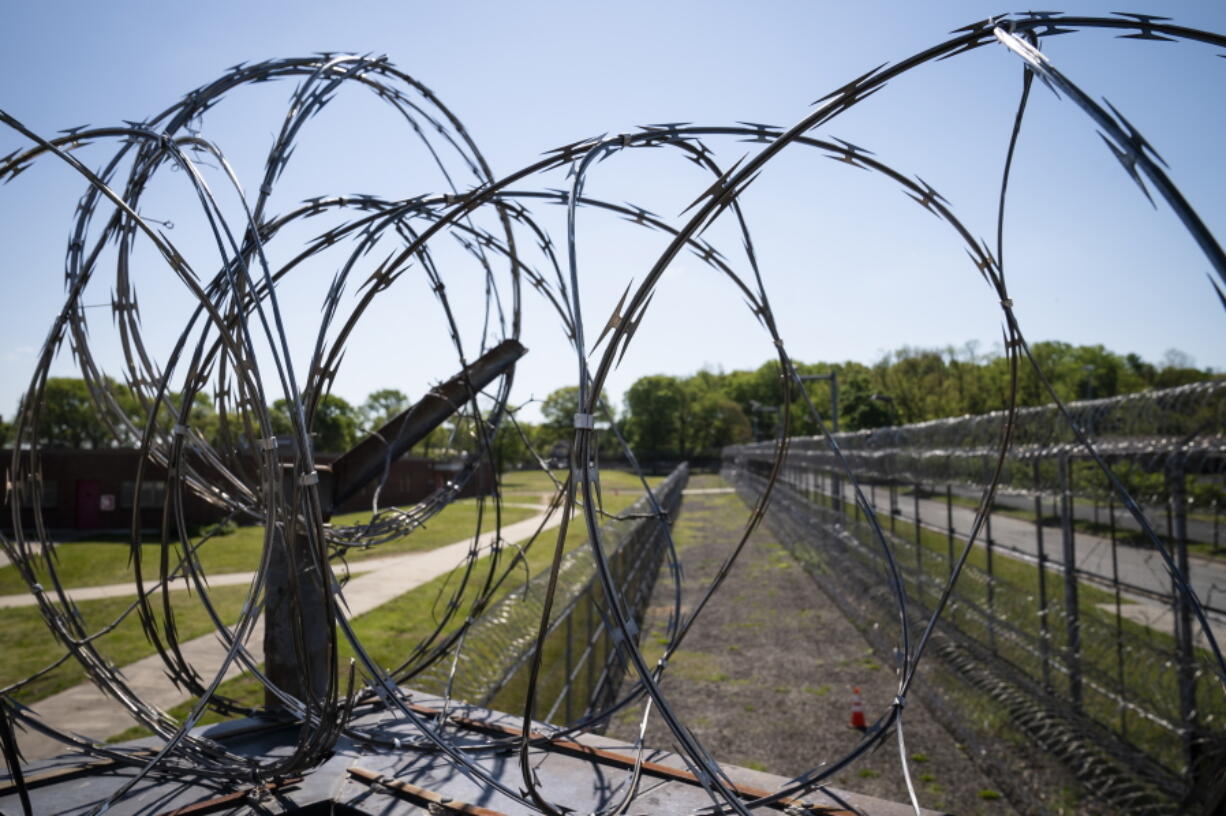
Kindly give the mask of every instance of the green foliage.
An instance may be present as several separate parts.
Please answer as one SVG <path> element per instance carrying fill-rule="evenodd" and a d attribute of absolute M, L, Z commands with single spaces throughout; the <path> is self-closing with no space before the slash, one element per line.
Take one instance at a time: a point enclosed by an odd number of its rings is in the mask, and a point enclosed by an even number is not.
<path fill-rule="evenodd" d="M 553 391 L 544 400 L 541 405 L 541 413 L 544 418 L 542 429 L 548 433 L 551 438 L 565 438 L 573 433 L 574 414 L 580 413 L 579 390 L 577 386 L 567 386 Z"/>
<path fill-rule="evenodd" d="M 725 389 L 720 376 L 708 371 L 701 371 L 695 375 L 685 379 L 664 375 L 655 375 L 641 378 L 633 384 L 626 394 L 627 418 L 624 424 L 628 438 L 638 455 L 649 458 L 715 455 L 722 446 L 751 440 L 752 434 L 751 423 L 742 407 Z"/>
<path fill-rule="evenodd" d="M 126 535 L 99 536 L 60 544 L 56 548 L 56 572 L 63 585 L 69 588 L 125 583 L 135 580 L 131 560 L 131 547 Z M 478 499 L 463 499 L 452 503 L 411 534 L 369 549 L 349 551 L 346 558 L 352 565 L 366 558 L 425 551 L 473 536 L 478 515 Z M 212 575 L 252 571 L 258 567 L 264 543 L 264 527 L 254 525 L 236 526 L 226 521 L 217 530 L 201 529 L 201 534 L 213 532 L 214 536 L 197 549 L 197 556 L 206 572 Z M 28 589 L 16 566 L 9 564 L 0 568 L 0 594 L 25 593 Z M 141 565 L 145 581 L 155 577 L 159 569 L 160 547 L 155 541 L 146 540 L 142 547 Z M 537 512 L 527 507 L 502 507 L 501 520 L 504 526 L 527 518 Z M 332 525 L 336 527 L 366 523 L 370 517 L 369 511 L 333 516 Z M 40 561 L 34 564 L 36 579 L 49 585 L 51 580 L 44 564 Z M 489 529 L 494 523 L 493 508 L 486 502 L 482 516 L 484 529 Z M 180 549 L 176 544 L 172 549 L 170 564 L 178 564 Z M 620 487 L 633 483 L 627 479 L 613 483 Z M 542 478 L 541 491 L 547 489 Z"/>
<path fill-rule="evenodd" d="M 359 421 L 358 411 L 341 397 L 331 394 L 324 394 L 315 405 L 313 413 L 307 417 L 308 426 L 317 451 L 344 452 L 353 446 L 357 440 Z M 287 435 L 292 433 L 288 403 L 285 399 L 278 399 L 273 403 L 270 414 L 274 432 L 279 435 Z"/>
<path fill-rule="evenodd" d="M 101 418 L 86 383 L 82 379 L 52 377 L 45 382 L 38 427 L 38 441 L 46 447 L 77 448 L 102 448 L 111 446 L 114 442 L 114 436 Z"/>
<path fill-rule="evenodd" d="M 201 531 L 201 535 L 211 537 L 222 537 L 232 535 L 238 531 L 238 525 L 231 519 L 224 520 L 207 526 Z"/>
<path fill-rule="evenodd" d="M 38 415 L 37 442 L 47 448 L 99 449 L 136 445 L 144 431 L 153 407 L 126 386 L 107 378 L 102 381 L 100 404 L 83 379 L 77 378 L 51 377 L 45 383 Z M 215 442 L 218 434 L 218 418 L 211 399 L 207 394 L 198 392 L 194 396 L 185 422 L 210 442 Z M 158 406 L 155 424 L 163 434 L 178 423 L 183 394 L 172 391 Z M 0 419 L 0 444 L 15 444 L 12 424 Z"/>
<path fill-rule="evenodd" d="M 498 472 L 515 469 L 530 464 L 533 458 L 528 445 L 532 440 L 532 428 L 522 424 L 518 426 L 509 419 L 505 419 L 493 439 L 492 452 L 494 463 Z"/>
<path fill-rule="evenodd" d="M 644 457 L 681 458 L 697 455 L 715 455 L 723 445 L 777 436 L 785 418 L 792 434 L 811 435 L 820 431 L 809 411 L 805 394 L 829 428 L 832 409 L 832 384 L 829 379 L 809 381 L 786 388 L 779 361 L 772 360 L 751 371 L 715 372 L 703 370 L 689 377 L 653 375 L 638 379 L 627 392 L 624 426 L 637 455 Z M 860 430 L 999 410 L 1006 407 L 1014 374 L 1008 357 L 980 353 L 974 342 L 958 348 L 928 349 L 905 347 L 886 354 L 871 367 L 852 361 L 840 363 L 793 363 L 799 375 L 837 376 L 840 430 Z M 1100 346 L 1076 346 L 1057 341 L 1042 341 L 1030 346 L 1035 362 L 1062 401 L 1094 399 L 1205 380 L 1219 375 L 1195 368 L 1188 356 L 1171 349 L 1159 365 L 1148 363 L 1135 354 L 1121 356 Z M 1018 404 L 1023 407 L 1050 404 L 1051 395 L 1028 359 L 1020 359 L 1017 366 Z M 1193 488 L 1197 504 L 1226 503 L 1221 486 L 1204 484 Z M 1161 495 L 1163 488 L 1149 474 L 1129 474 L 1140 494 Z"/>
<path fill-rule="evenodd" d="M 625 425 L 628 439 L 638 456 L 650 458 L 678 453 L 684 443 L 682 432 L 682 408 L 684 399 L 681 381 L 674 377 L 662 375 L 654 375 L 641 378 L 634 383 L 626 393 L 626 407 L 629 415 Z"/>
<path fill-rule="evenodd" d="M 552 453 L 567 452 L 574 437 L 574 414 L 583 412 L 579 402 L 579 390 L 575 385 L 553 390 L 542 402 L 541 411 L 544 421 L 535 431 L 532 442 L 541 456 L 549 458 Z M 607 393 L 602 390 L 599 404 L 594 412 L 597 425 L 597 444 L 601 456 L 620 454 L 620 448 L 614 434 L 603 427 L 606 423 L 615 422 L 617 418 Z"/>
<path fill-rule="evenodd" d="M 614 416 L 606 393 L 600 395 L 610 414 L 597 414 L 598 423 L 617 421 L 638 455 L 647 459 L 713 456 L 726 445 L 777 436 L 785 418 L 792 434 L 813 435 L 820 429 L 807 408 L 805 394 L 829 426 L 832 390 L 829 379 L 786 387 L 777 359 L 749 371 L 700 371 L 686 378 L 659 374 L 639 378 L 626 393 L 624 416 Z M 1013 373 L 1009 359 L 998 354 L 981 354 L 973 342 L 958 348 L 928 349 L 905 347 L 886 354 L 872 366 L 850 361 L 839 363 L 793 363 L 801 375 L 838 375 L 840 429 L 857 430 L 986 412 L 1006 408 Z M 1040 341 L 1031 345 L 1031 354 L 1058 396 L 1065 401 L 1109 397 L 1154 388 L 1165 388 L 1220 376 L 1195 367 L 1189 356 L 1172 348 L 1157 365 L 1132 354 L 1120 355 L 1099 346 L 1077 346 L 1057 341 Z M 82 379 L 51 377 L 46 384 L 38 440 L 47 447 L 94 448 L 135 444 L 136 434 L 120 427 L 109 428 Z M 308 420 L 318 451 L 342 452 L 352 446 L 362 433 L 376 428 L 411 404 L 407 395 L 393 387 L 373 391 L 357 409 L 336 395 L 324 395 Z M 506 422 L 494 440 L 494 455 L 503 470 L 533 463 L 528 442 L 544 457 L 567 450 L 574 433 L 573 416 L 580 411 L 576 386 L 553 390 L 541 404 L 542 425 L 521 424 L 522 434 Z M 452 458 L 458 449 L 473 450 L 476 430 L 468 418 L 460 417 L 435 429 L 415 450 L 418 455 Z M 149 409 L 126 386 L 106 380 L 114 420 L 128 419 L 139 433 L 146 423 Z M 1049 404 L 1051 396 L 1027 359 L 1017 365 L 1018 402 L 1022 407 Z M 188 423 L 208 441 L 217 442 L 220 432 L 218 415 L 208 394 L 195 394 Z M 1122 473 L 1132 494 L 1164 497 L 1160 474 Z M 1226 504 L 1224 486 L 1203 480 L 1189 486 L 1195 505 Z M 278 435 L 291 432 L 286 401 L 279 400 L 272 405 L 273 428 Z M 156 419 L 166 428 L 175 423 L 181 395 L 172 393 Z M 605 428 L 596 435 L 602 457 L 621 454 L 615 435 Z M 0 419 L 0 445 L 9 440 L 12 426 Z M 1097 480 L 1097 475 L 1077 473 L 1077 480 Z"/>
<path fill-rule="evenodd" d="M 398 389 L 386 388 L 372 392 L 358 410 L 358 418 L 365 434 L 376 430 L 407 408 L 411 404 L 407 395 Z"/>

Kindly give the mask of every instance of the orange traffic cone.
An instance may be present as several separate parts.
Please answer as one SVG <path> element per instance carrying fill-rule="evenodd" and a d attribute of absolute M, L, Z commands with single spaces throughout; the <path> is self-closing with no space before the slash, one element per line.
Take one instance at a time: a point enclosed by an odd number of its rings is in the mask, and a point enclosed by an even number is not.
<path fill-rule="evenodd" d="M 850 727 L 860 730 L 867 730 L 867 725 L 859 687 L 854 687 L 851 712 Z"/>

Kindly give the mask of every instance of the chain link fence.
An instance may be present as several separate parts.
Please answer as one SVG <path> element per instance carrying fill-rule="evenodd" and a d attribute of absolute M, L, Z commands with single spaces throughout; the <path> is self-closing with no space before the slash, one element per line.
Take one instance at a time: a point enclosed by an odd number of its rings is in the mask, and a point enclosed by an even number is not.
<path fill-rule="evenodd" d="M 565 554 L 559 570 L 536 691 L 543 721 L 570 725 L 614 703 L 626 669 L 627 653 L 618 646 L 618 630 L 611 624 L 591 547 L 586 543 Z M 549 573 L 540 573 L 489 609 L 468 631 L 454 660 L 438 662 L 413 681 L 420 689 L 509 712 L 521 709 L 529 686 L 530 664 L 548 593 Z M 601 540 L 625 608 L 638 631 L 667 549 L 666 534 L 680 502 L 690 469 L 683 463 L 653 492 L 662 514 L 654 513 L 650 496 L 642 496 L 625 512 L 607 521 L 601 529 Z"/>
<path fill-rule="evenodd" d="M 941 616 L 937 649 L 957 673 L 1001 702 L 1021 727 L 1081 776 L 1095 795 L 1128 812 L 1176 812 L 1207 796 L 1226 757 L 1226 697 L 1216 676 L 1209 634 L 1195 621 L 1193 602 L 1156 550 L 1168 546 L 1183 579 L 1195 591 L 1220 642 L 1226 561 L 1217 550 L 1217 497 L 1222 485 L 1226 383 L 1211 382 L 1071 405 L 1068 418 L 1087 434 L 1108 471 L 1101 470 L 1058 407 L 1022 409 L 1010 427 L 1005 412 L 869 431 L 790 440 L 766 519 L 827 589 L 872 621 L 883 645 L 902 642 L 889 558 L 901 576 L 912 639 L 917 639 L 955 570 L 997 470 L 998 488 Z M 777 451 L 774 441 L 726 449 L 725 471 L 755 503 L 766 488 Z M 1135 518 L 1121 510 L 1131 501 L 1113 486 L 1143 497 Z M 847 474 L 851 473 L 863 493 L 858 502 Z M 889 549 L 874 534 L 870 508 Z"/>

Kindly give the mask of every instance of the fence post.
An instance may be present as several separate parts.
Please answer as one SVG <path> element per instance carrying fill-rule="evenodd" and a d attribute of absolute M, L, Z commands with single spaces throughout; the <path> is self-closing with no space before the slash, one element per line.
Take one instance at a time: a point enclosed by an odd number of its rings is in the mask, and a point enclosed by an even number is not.
<path fill-rule="evenodd" d="M 1060 509 L 1061 513 L 1067 634 L 1066 653 L 1070 697 L 1074 707 L 1080 709 L 1082 702 L 1082 681 L 1080 659 L 1080 636 L 1075 537 L 1073 522 L 1073 509 L 1072 478 L 1068 454 L 1060 454 L 1059 461 L 1061 496 Z"/>
<path fill-rule="evenodd" d="M 952 577 L 954 566 L 954 533 L 952 505 L 952 488 L 950 484 L 947 484 L 946 489 L 947 511 L 947 533 L 948 555 L 948 573 Z"/>
<path fill-rule="evenodd" d="M 1172 588 L 1175 619 L 1175 631 L 1181 727 L 1187 778 L 1196 790 L 1197 764 L 1196 723 L 1196 682 L 1192 635 L 1193 617 L 1190 599 L 1173 584 Z M 1169 461 L 1166 474 L 1173 529 L 1170 544 L 1174 548 L 1177 566 L 1185 582 L 1190 586 L 1187 532 L 1187 506 L 1186 479 L 1182 457 L 1177 455 Z"/>
<path fill-rule="evenodd" d="M 990 505 L 985 516 L 985 539 L 987 579 L 986 590 L 986 601 L 988 620 L 989 646 L 993 653 L 997 652 L 994 601 L 995 582 L 993 564 L 993 544 Z"/>
<path fill-rule="evenodd" d="M 309 539 L 300 520 L 287 536 L 283 526 L 278 532 L 282 545 L 273 547 L 266 572 L 266 599 L 264 645 L 265 655 L 265 674 L 271 683 L 300 700 L 309 709 L 328 694 L 329 683 L 334 681 L 335 664 L 330 645 L 334 633 L 328 630 L 327 594 L 323 579 L 316 570 L 310 568 L 314 561 Z M 299 489 L 297 474 L 287 465 L 282 472 L 282 488 L 286 501 L 295 508 Z M 264 690 L 265 705 L 270 709 L 283 710 L 286 706 L 271 690 Z M 303 647 L 300 655 L 296 643 Z"/>
<path fill-rule="evenodd" d="M 922 531 L 920 515 L 920 484 L 916 482 L 913 488 L 913 501 L 915 532 L 916 562 L 921 603 L 923 598 L 923 590 L 924 578 L 922 558 L 923 547 L 922 540 Z"/>
<path fill-rule="evenodd" d="M 1218 500 L 1215 498 L 1212 503 L 1213 511 L 1213 551 L 1216 552 L 1219 548 L 1219 513 Z"/>
<path fill-rule="evenodd" d="M 1123 630 L 1122 619 L 1122 599 L 1118 565 L 1118 546 L 1114 499 L 1113 495 L 1108 501 L 1109 518 L 1114 590 L 1115 598 L 1116 630 L 1117 676 L 1119 699 L 1120 733 L 1127 738 L 1126 678 L 1124 664 Z"/>
<path fill-rule="evenodd" d="M 889 501 L 890 505 L 889 512 L 889 525 L 891 534 L 896 532 L 896 512 L 898 508 L 897 497 L 897 485 L 892 482 L 889 486 Z"/>
<path fill-rule="evenodd" d="M 305 568 L 311 563 L 310 545 L 304 532 L 299 529 L 285 541 L 284 552 L 275 546 L 269 561 L 266 592 L 270 600 L 267 606 L 264 643 L 267 678 L 276 686 L 297 698 L 309 707 L 312 699 L 321 700 L 327 693 L 331 665 L 328 659 L 328 635 L 325 622 L 326 594 L 313 572 Z M 265 706 L 274 709 L 284 709 L 284 703 L 269 689 L 265 689 Z M 301 664 L 295 645 L 296 627 L 306 650 Z M 296 608 L 292 600 L 294 582 L 291 575 L 291 563 L 298 569 Z"/>
<path fill-rule="evenodd" d="M 565 695 L 565 721 L 568 725 L 573 721 L 572 717 L 573 683 L 571 677 L 573 670 L 573 619 L 574 615 L 573 611 L 566 616 L 565 647 L 565 664 L 564 687 L 563 691 Z"/>
<path fill-rule="evenodd" d="M 585 603 L 587 623 L 585 640 L 589 656 L 587 662 L 587 677 L 585 698 L 587 702 L 585 716 L 595 710 L 595 699 L 596 695 L 595 680 L 595 670 L 597 651 L 597 646 L 594 639 L 596 610 L 593 588 L 590 584 L 585 592 Z"/>
<path fill-rule="evenodd" d="M 836 472 L 831 475 L 831 489 L 834 500 L 834 509 L 845 521 L 846 515 L 843 499 L 842 481 Z"/>
<path fill-rule="evenodd" d="M 1049 615 L 1046 582 L 1047 559 L 1045 549 L 1043 525 L 1043 504 L 1040 460 L 1036 459 L 1034 463 L 1034 475 L 1036 494 L 1034 499 L 1035 527 L 1038 567 L 1038 596 L 1039 606 L 1038 613 L 1040 628 L 1040 649 L 1042 665 L 1043 686 L 1046 691 L 1050 692 L 1052 688 L 1050 670 L 1050 654 L 1051 638 L 1049 628 Z"/>

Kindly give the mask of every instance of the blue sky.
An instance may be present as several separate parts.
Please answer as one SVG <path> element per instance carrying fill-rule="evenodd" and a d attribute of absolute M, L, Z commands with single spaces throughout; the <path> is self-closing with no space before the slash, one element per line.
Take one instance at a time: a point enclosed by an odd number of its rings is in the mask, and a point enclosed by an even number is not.
<path fill-rule="evenodd" d="M 944 39 L 949 30 L 1003 10 L 977 2 L 926 3 L 760 3 L 228 3 L 114 2 L 10 6 L 0 36 L 0 107 L 38 132 L 146 118 L 235 63 L 328 50 L 379 53 L 431 88 L 464 123 L 498 177 L 534 161 L 542 151 L 583 137 L 671 120 L 717 125 L 743 120 L 788 126 L 808 113 L 812 101 L 884 61 L 896 62 Z M 1165 206 L 1150 207 L 1079 112 L 1037 85 L 1012 180 L 1005 256 L 1018 313 L 1028 338 L 1094 343 L 1156 359 L 1175 346 L 1204 366 L 1226 368 L 1222 311 L 1204 277 L 1209 267 Z M 901 345 L 994 347 L 1000 336 L 1000 310 L 948 229 L 904 198 L 894 184 L 804 150 L 781 155 L 744 199 L 783 337 L 796 360 L 872 360 Z M 1003 48 L 988 49 L 918 69 L 818 132 L 870 148 L 882 160 L 937 187 L 975 234 L 992 239 L 998 179 L 1020 82 L 1021 64 Z M 1220 239 L 1226 231 L 1226 178 L 1221 153 L 1225 61 L 1203 46 L 1118 39 L 1105 32 L 1084 32 L 1044 42 L 1044 52 L 1094 96 L 1109 98 L 1160 150 L 1175 180 Z M 0 329 L 0 414 L 9 417 L 32 372 L 36 352 L 63 298 L 63 248 L 81 183 L 48 160 L 0 188 L 0 237 L 6 248 L 0 279 L 9 309 Z M 757 366 L 773 351 L 736 294 L 691 259 L 673 264 L 626 360 L 608 385 L 614 396 L 643 374 Z M 403 141 L 373 107 L 357 102 L 315 122 L 281 200 L 285 207 L 307 195 L 365 192 L 404 198 L 442 188 L 402 151 Z M 396 386 L 415 396 L 455 367 L 450 355 L 438 353 L 439 312 L 424 286 L 408 284 L 371 317 L 351 345 L 335 390 L 355 403 L 378 387 Z M 579 217 L 580 262 L 587 324 L 600 327 L 630 279 L 640 280 L 662 242 L 596 212 Z M 671 219 L 711 182 L 687 163 L 650 151 L 631 151 L 597 167 L 587 194 L 641 205 Z M 230 155 L 250 191 L 292 86 L 280 82 L 229 98 L 206 119 L 204 133 Z M 552 316 L 528 296 L 518 402 L 574 381 L 575 366 Z M 164 269 L 149 268 L 138 283 L 147 333 L 155 347 L 167 347 L 182 324 L 183 303 Z M 331 269 L 320 267 L 284 290 L 296 344 L 307 346 Z M 1226 32 L 1226 5 L 1165 1 L 1160 11 L 1188 26 Z M 191 237 L 189 212 L 169 235 L 207 270 L 208 248 Z M 712 140 L 717 158 L 727 165 L 759 145 Z M 100 308 L 91 335 L 101 350 L 114 345 L 108 313 Z M 565 234 L 560 208 L 541 207 L 556 242 Z M 1065 8 L 1070 13 L 1109 14 L 1117 3 L 1091 2 Z M 0 129 L 0 156 L 25 145 L 20 135 Z M 740 241 L 718 228 L 711 239 L 732 258 Z M 159 217 L 181 212 L 167 184 Z M 102 277 L 86 303 L 106 301 L 110 285 Z M 533 180 L 532 187 L 562 186 L 559 174 Z M 70 375 L 73 361 L 65 350 L 55 372 Z"/>

